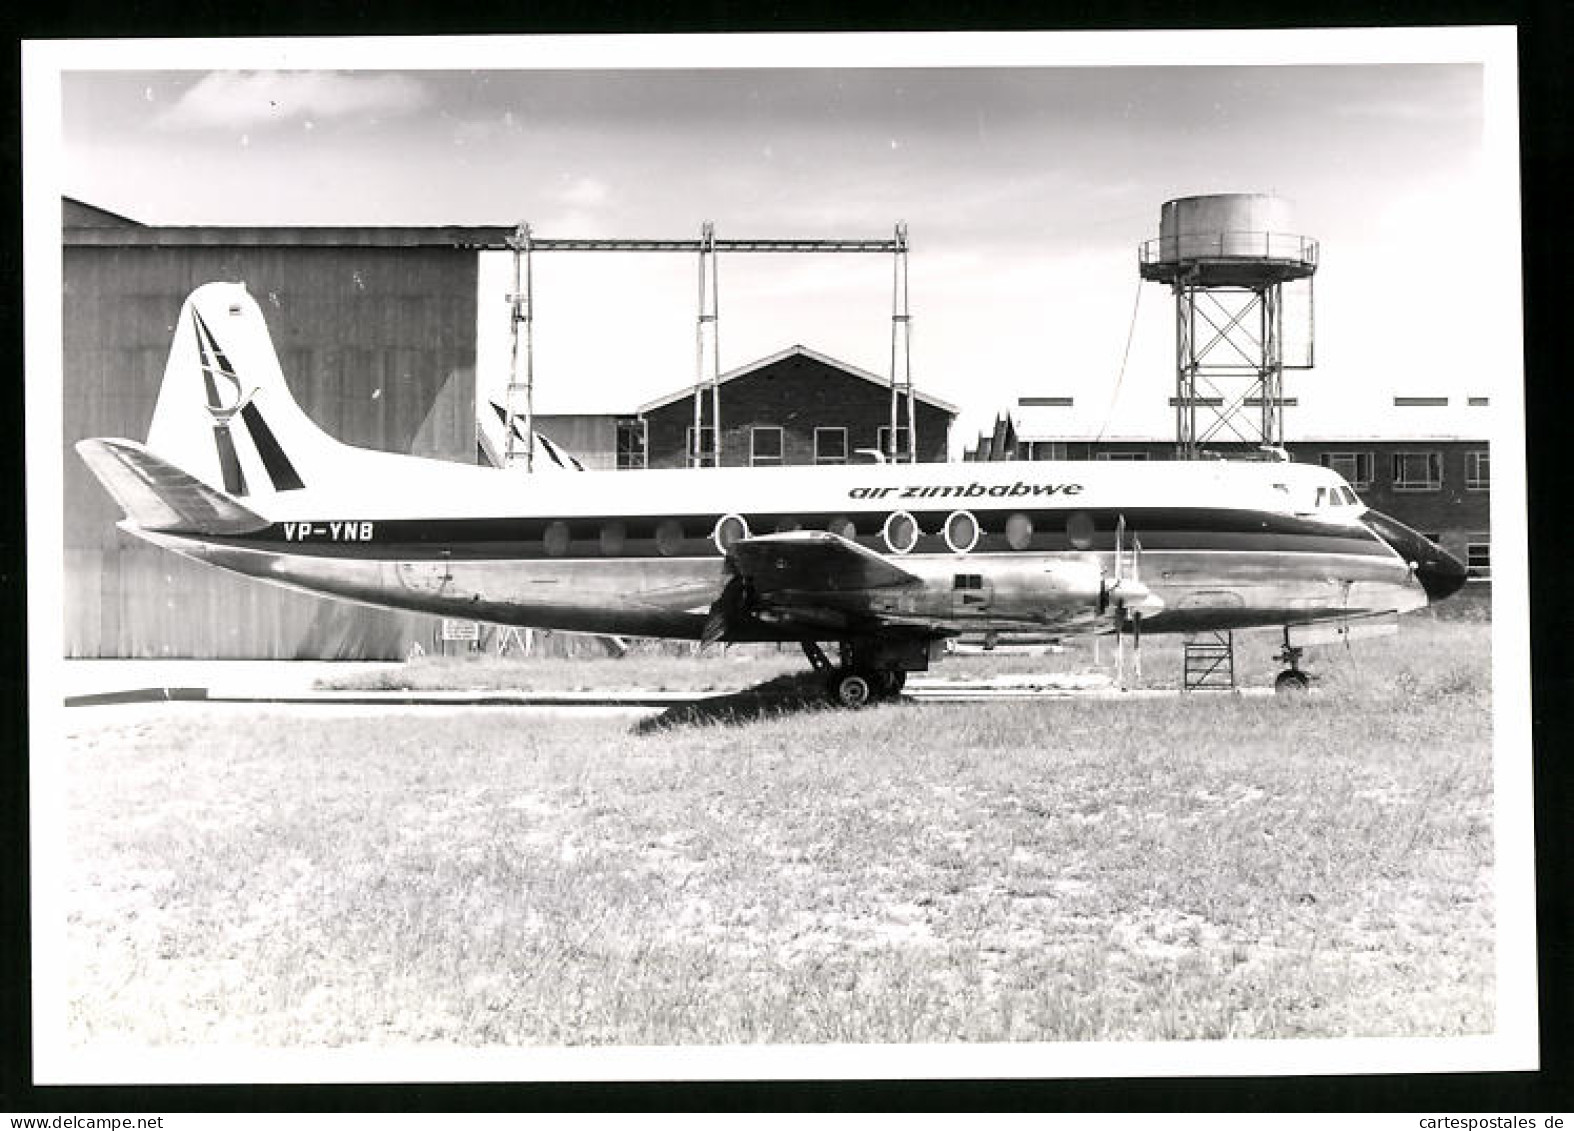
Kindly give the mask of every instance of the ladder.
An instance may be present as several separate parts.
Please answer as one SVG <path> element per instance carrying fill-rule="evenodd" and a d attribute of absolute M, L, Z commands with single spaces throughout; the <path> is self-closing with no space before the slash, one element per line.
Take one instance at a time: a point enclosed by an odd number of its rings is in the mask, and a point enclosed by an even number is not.
<path fill-rule="evenodd" d="M 1233 655 L 1233 633 L 1229 631 L 1205 633 L 1189 636 L 1184 640 L 1183 691 L 1213 690 L 1232 691 L 1236 688 Z"/>

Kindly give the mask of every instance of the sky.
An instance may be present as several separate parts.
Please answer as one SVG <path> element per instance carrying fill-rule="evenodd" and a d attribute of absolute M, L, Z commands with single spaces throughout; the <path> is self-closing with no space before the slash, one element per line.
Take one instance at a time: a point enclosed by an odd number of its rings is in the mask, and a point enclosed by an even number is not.
<path fill-rule="evenodd" d="M 1315 369 L 1287 374 L 1288 436 L 1483 430 L 1460 406 L 1518 385 L 1517 212 L 1499 159 L 1505 126 L 1483 65 L 1465 53 L 1357 52 L 1362 61 L 1342 64 L 1315 50 L 1264 66 L 1253 51 L 1199 57 L 1188 38 L 1136 65 L 1068 65 L 1010 56 L 1011 65 L 867 65 L 857 53 L 792 52 L 793 66 L 713 66 L 730 52 L 700 52 L 703 64 L 651 69 L 587 66 L 467 66 L 464 51 L 434 51 L 423 65 L 379 66 L 374 42 L 339 66 L 138 67 L 134 53 L 115 65 L 62 70 L 59 190 L 149 224 L 364 225 L 529 224 L 538 237 L 693 237 L 711 220 L 719 238 L 890 238 L 897 221 L 907 223 L 914 384 L 963 409 L 952 443 L 958 449 L 1024 396 L 1073 396 L 1069 431 L 1173 435 L 1174 300 L 1162 285 L 1138 281 L 1137 245 L 1157 235 L 1163 201 L 1196 194 L 1261 191 L 1290 201 L 1296 232 L 1321 242 L 1313 334 L 1302 315 L 1287 328 L 1291 341 L 1315 337 Z M 697 265 L 693 255 L 542 253 L 535 257 L 537 411 L 626 411 L 694 380 Z M 720 258 L 719 341 L 723 371 L 800 343 L 883 376 L 891 366 L 892 257 L 735 254 Z M 477 381 L 484 393 L 506 380 L 508 255 L 483 257 Z M 1450 395 L 1449 410 L 1394 410 L 1393 395 Z M 869 54 L 870 62 L 902 62 L 899 52 Z"/>

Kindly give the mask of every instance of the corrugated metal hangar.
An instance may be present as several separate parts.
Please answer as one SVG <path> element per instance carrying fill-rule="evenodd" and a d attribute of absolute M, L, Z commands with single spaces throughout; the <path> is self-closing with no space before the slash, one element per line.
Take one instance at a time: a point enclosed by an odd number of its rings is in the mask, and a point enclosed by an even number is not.
<path fill-rule="evenodd" d="M 144 437 L 148 429 L 181 303 L 192 288 L 213 280 L 244 281 L 268 314 L 280 360 L 306 413 L 345 442 L 466 462 L 475 461 L 476 232 L 463 229 L 152 228 L 68 199 L 63 216 L 65 586 L 63 612 L 66 656 L 185 656 L 207 658 L 327 658 L 399 655 L 423 618 L 335 603 L 254 582 L 187 561 L 117 531 L 118 509 L 70 448 L 76 440 L 92 436 Z"/>

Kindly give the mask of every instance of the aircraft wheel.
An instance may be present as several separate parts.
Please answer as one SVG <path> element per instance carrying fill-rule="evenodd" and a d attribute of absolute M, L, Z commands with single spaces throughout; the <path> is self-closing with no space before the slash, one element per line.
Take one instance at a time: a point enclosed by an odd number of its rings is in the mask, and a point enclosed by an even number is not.
<path fill-rule="evenodd" d="M 1282 694 L 1295 694 L 1307 692 L 1309 686 L 1309 679 L 1304 672 L 1296 669 L 1291 669 L 1282 672 L 1277 676 L 1274 686 L 1276 692 Z"/>
<path fill-rule="evenodd" d="M 832 701 L 838 706 L 849 709 L 859 709 L 869 704 L 875 697 L 875 688 L 870 678 L 862 674 L 844 672 L 833 676 L 830 686 Z"/>

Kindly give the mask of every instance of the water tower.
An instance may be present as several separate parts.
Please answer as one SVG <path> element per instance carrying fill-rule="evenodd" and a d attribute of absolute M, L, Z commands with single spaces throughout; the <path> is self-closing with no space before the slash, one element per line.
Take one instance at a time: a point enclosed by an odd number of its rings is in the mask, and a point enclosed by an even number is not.
<path fill-rule="evenodd" d="M 1312 367 L 1311 280 L 1318 263 L 1318 242 L 1293 232 L 1289 202 L 1271 195 L 1238 193 L 1178 198 L 1162 205 L 1160 238 L 1143 243 L 1138 253 L 1141 278 L 1170 284 L 1176 300 L 1176 391 L 1171 403 L 1175 409 L 1177 452 L 1181 458 L 1196 458 L 1211 444 L 1283 447 L 1283 370 Z M 1293 327 L 1303 333 L 1286 360 L 1284 284 L 1304 280 L 1304 313 L 1298 309 Z"/>

